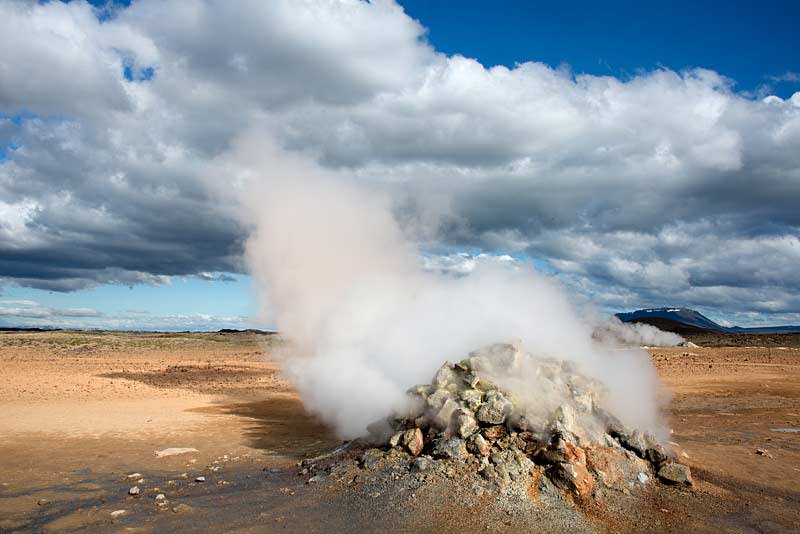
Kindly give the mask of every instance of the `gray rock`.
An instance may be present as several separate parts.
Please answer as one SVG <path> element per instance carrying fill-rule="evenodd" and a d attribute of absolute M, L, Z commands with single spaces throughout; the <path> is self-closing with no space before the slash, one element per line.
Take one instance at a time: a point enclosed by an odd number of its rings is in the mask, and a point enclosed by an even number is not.
<path fill-rule="evenodd" d="M 414 472 L 423 472 L 428 471 L 432 468 L 433 464 L 433 460 L 431 458 L 424 456 L 415 459 L 411 466 L 411 470 Z"/>
<path fill-rule="evenodd" d="M 140 488 L 137 486 L 133 486 L 128 490 L 128 494 L 132 496 L 138 496 L 140 493 Z"/>
<path fill-rule="evenodd" d="M 459 394 L 461 399 L 471 411 L 476 412 L 480 407 L 482 403 L 483 397 L 483 392 L 475 389 L 466 389 Z"/>
<path fill-rule="evenodd" d="M 447 400 L 451 400 L 452 396 L 451 392 L 445 389 L 438 389 L 431 393 L 426 400 L 427 406 L 433 410 L 437 410 L 442 407 Z"/>
<path fill-rule="evenodd" d="M 452 399 L 448 398 L 434 415 L 432 421 L 434 425 L 441 430 L 449 428 L 455 412 L 459 409 L 459 405 L 454 401 Z"/>
<path fill-rule="evenodd" d="M 501 393 L 497 391 L 491 391 L 486 394 L 485 401 L 477 412 L 477 418 L 480 422 L 488 424 L 502 424 L 511 411 L 512 406 L 509 400 Z"/>
<path fill-rule="evenodd" d="M 469 409 L 461 408 L 455 412 L 453 420 L 454 426 L 454 430 L 459 437 L 466 439 L 477 431 L 478 425 L 474 415 Z"/>
<path fill-rule="evenodd" d="M 633 432 L 621 433 L 616 436 L 622 445 L 622 446 L 631 451 L 641 458 L 645 458 L 647 450 L 654 447 L 656 445 L 655 440 L 652 436 L 639 430 L 634 430 Z"/>
<path fill-rule="evenodd" d="M 693 485 L 693 481 L 690 468 L 685 465 L 673 462 L 665 462 L 659 468 L 657 474 L 660 480 L 668 484 L 675 485 L 684 485 L 689 486 Z"/>
<path fill-rule="evenodd" d="M 669 456 L 661 445 L 654 445 L 656 446 L 647 449 L 645 455 L 646 459 L 650 462 L 655 465 L 661 464 L 665 462 L 669 459 Z"/>
<path fill-rule="evenodd" d="M 442 388 L 451 383 L 455 383 L 457 376 L 452 366 L 449 362 L 445 362 L 438 370 L 435 375 L 433 379 L 433 384 L 438 388 Z"/>
<path fill-rule="evenodd" d="M 369 449 L 362 454 L 361 461 L 362 466 L 366 469 L 372 470 L 376 468 L 381 460 L 384 458 L 384 453 L 381 449 Z"/>
<path fill-rule="evenodd" d="M 466 447 L 463 440 L 455 437 L 440 440 L 436 444 L 433 451 L 434 456 L 447 459 L 463 459 L 466 455 Z"/>

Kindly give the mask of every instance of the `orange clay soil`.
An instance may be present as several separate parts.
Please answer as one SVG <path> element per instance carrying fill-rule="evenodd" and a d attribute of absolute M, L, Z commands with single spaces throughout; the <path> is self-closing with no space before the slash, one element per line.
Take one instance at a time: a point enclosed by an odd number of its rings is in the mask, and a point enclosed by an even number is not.
<path fill-rule="evenodd" d="M 314 417 L 306 413 L 294 389 L 279 373 L 279 337 L 254 334 L 149 334 L 52 332 L 44 333 L 0 333 L 0 532 L 19 530 L 69 531 L 79 529 L 103 531 L 134 528 L 144 531 L 219 530 L 260 531 L 277 529 L 299 531 L 404 529 L 403 517 L 383 518 L 348 506 L 346 484 L 338 494 L 297 477 L 296 461 L 334 448 L 341 442 Z M 602 531 L 749 531 L 776 532 L 800 530 L 800 432 L 800 372 L 800 349 L 719 348 L 649 349 L 669 399 L 666 416 L 698 482 L 694 491 L 653 490 L 633 505 L 586 510 L 593 528 Z M 477 511 L 461 510 L 451 502 L 431 516 L 430 531 L 457 526 L 505 531 L 524 530 L 525 523 L 484 524 Z M 199 452 L 157 458 L 153 452 L 171 447 L 191 447 Z M 154 496 L 164 492 L 170 505 L 157 508 Z M 141 495 L 132 498 L 127 491 L 137 485 Z M 420 531 L 419 515 L 407 523 Z M 542 532 L 559 529 L 538 525 Z M 382 497 L 375 496 L 376 510 Z"/>

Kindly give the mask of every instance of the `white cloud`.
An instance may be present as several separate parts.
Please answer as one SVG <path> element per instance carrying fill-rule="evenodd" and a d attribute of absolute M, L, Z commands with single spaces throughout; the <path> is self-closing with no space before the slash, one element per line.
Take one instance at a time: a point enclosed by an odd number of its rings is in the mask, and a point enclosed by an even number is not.
<path fill-rule="evenodd" d="M 574 73 L 532 61 L 510 68 L 485 66 L 470 58 L 440 54 L 425 41 L 425 29 L 389 0 L 230 2 L 195 0 L 173 4 L 141 0 L 102 23 L 87 3 L 0 3 L 0 112 L 23 119 L 0 121 L 0 147 L 10 140 L 17 147 L 0 168 L 0 274 L 9 282 L 63 290 L 99 283 L 157 282 L 169 277 L 242 270 L 241 243 L 247 231 L 236 222 L 235 208 L 210 191 L 235 187 L 228 175 L 207 176 L 208 164 L 246 128 L 265 128 L 289 149 L 309 152 L 327 166 L 380 186 L 404 201 L 402 217 L 432 245 L 479 247 L 498 254 L 522 251 L 549 260 L 573 286 L 610 306 L 661 305 L 664 301 L 743 313 L 752 310 L 800 319 L 800 281 L 794 271 L 800 215 L 800 96 L 757 100 L 735 92 L 725 75 L 704 69 L 646 71 L 628 79 Z M 153 79 L 130 81 L 123 78 L 123 67 L 155 69 Z"/>

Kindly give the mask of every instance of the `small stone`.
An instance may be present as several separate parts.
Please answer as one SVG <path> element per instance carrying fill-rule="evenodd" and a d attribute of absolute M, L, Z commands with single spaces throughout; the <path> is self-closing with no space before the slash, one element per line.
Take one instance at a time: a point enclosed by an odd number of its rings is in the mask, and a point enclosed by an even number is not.
<path fill-rule="evenodd" d="M 206 480 L 207 479 L 203 476 L 199 476 L 194 479 L 194 481 L 200 483 L 204 483 Z"/>
<path fill-rule="evenodd" d="M 403 433 L 400 439 L 400 443 L 411 455 L 416 456 L 422 452 L 424 445 L 423 436 L 421 430 L 417 428 L 407 430 Z"/>
<path fill-rule="evenodd" d="M 455 429 L 454 429 L 458 436 L 465 439 L 475 433 L 478 427 L 475 417 L 471 411 L 461 408 L 455 412 L 454 417 Z"/>
<path fill-rule="evenodd" d="M 128 475 L 127 476 L 128 479 L 138 479 L 142 477 L 143 476 L 141 473 L 135 472 L 137 473 L 132 473 Z"/>
<path fill-rule="evenodd" d="M 384 452 L 379 449 L 369 449 L 362 454 L 361 460 L 362 466 L 366 469 L 372 470 L 376 468 L 384 456 Z"/>
<path fill-rule="evenodd" d="M 307 483 L 315 483 L 323 481 L 325 477 L 321 474 L 317 474 L 308 479 Z"/>
<path fill-rule="evenodd" d="M 389 441 L 389 446 L 392 447 L 397 447 L 400 441 L 401 436 L 403 435 L 403 431 L 399 431 L 392 435 Z"/>
<path fill-rule="evenodd" d="M 140 494 L 140 488 L 137 486 L 133 486 L 128 490 L 128 494 L 132 496 L 136 496 Z"/>
<path fill-rule="evenodd" d="M 462 459 L 466 454 L 466 448 L 463 440 L 453 437 L 454 438 L 440 439 L 437 443 L 433 451 L 434 455 L 440 458 L 453 459 Z"/>
<path fill-rule="evenodd" d="M 165 494 L 161 493 L 160 493 L 155 496 L 155 501 L 158 502 L 165 501 L 166 499 L 166 498 Z"/>
<path fill-rule="evenodd" d="M 659 467 L 657 474 L 660 479 L 667 484 L 678 485 L 685 485 L 689 486 L 693 485 L 693 481 L 689 467 L 685 465 L 673 462 L 666 462 Z"/>
<path fill-rule="evenodd" d="M 196 452 L 200 452 L 196 448 L 186 447 L 180 448 L 174 447 L 172 448 L 168 448 L 161 450 L 154 451 L 155 456 L 158 458 L 184 454 Z"/>
<path fill-rule="evenodd" d="M 511 404 L 502 393 L 495 391 L 491 391 L 486 394 L 486 400 L 481 406 L 476 415 L 478 420 L 483 423 L 498 425 L 504 423 L 511 410 Z"/>
<path fill-rule="evenodd" d="M 467 447 L 468 451 L 472 453 L 480 456 L 485 457 L 489 455 L 491 449 L 491 445 L 487 442 L 481 434 L 473 434 L 467 441 Z"/>
<path fill-rule="evenodd" d="M 193 510 L 191 506 L 182 503 L 172 508 L 172 511 L 177 514 L 184 514 L 192 512 Z"/>
<path fill-rule="evenodd" d="M 126 510 L 122 509 L 118 509 L 120 510 L 115 510 L 109 513 L 112 518 L 116 518 L 126 514 Z"/>
<path fill-rule="evenodd" d="M 414 472 L 422 472 L 429 471 L 433 465 L 433 461 L 428 457 L 422 456 L 415 459 L 411 466 L 411 470 Z"/>
<path fill-rule="evenodd" d="M 40 506 L 44 506 L 50 504 L 50 501 L 47 499 L 39 499 L 36 503 Z"/>
<path fill-rule="evenodd" d="M 768 458 L 773 458 L 773 457 L 767 450 L 759 448 L 755 451 L 757 455 L 764 456 Z"/>
<path fill-rule="evenodd" d="M 648 482 L 650 478 L 647 474 L 643 472 L 639 472 L 637 476 L 637 480 L 642 484 L 646 484 Z"/>

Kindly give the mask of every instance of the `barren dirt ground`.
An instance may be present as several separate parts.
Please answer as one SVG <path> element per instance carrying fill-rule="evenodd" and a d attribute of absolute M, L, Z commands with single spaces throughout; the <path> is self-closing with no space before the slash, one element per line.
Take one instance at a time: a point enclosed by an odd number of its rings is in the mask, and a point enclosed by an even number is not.
<path fill-rule="evenodd" d="M 279 376 L 278 364 L 270 355 L 280 348 L 279 338 L 252 334 L 133 334 L 52 332 L 48 333 L 0 333 L 0 531 L 181 531 L 190 530 L 243 531 L 442 531 L 456 526 L 495 531 L 562 531 L 566 525 L 532 525 L 519 518 L 506 519 L 491 511 L 492 499 L 487 496 L 482 507 L 462 507 L 431 489 L 417 491 L 413 513 L 400 513 L 396 498 L 372 493 L 355 498 L 357 484 L 309 484 L 297 474 L 296 461 L 334 449 L 340 442 L 326 428 L 306 413 L 291 386 Z M 646 493 L 585 511 L 591 528 L 602 531 L 709 531 L 776 532 L 800 531 L 800 349 L 734 348 L 651 349 L 651 356 L 664 383 L 663 393 L 670 396 L 667 418 L 695 473 L 696 489 L 687 492 L 658 486 Z M 198 452 L 159 458 L 153 452 L 171 447 L 192 447 Z M 157 507 L 155 495 L 164 493 L 169 505 Z M 141 489 L 138 496 L 127 495 L 133 485 Z"/>

